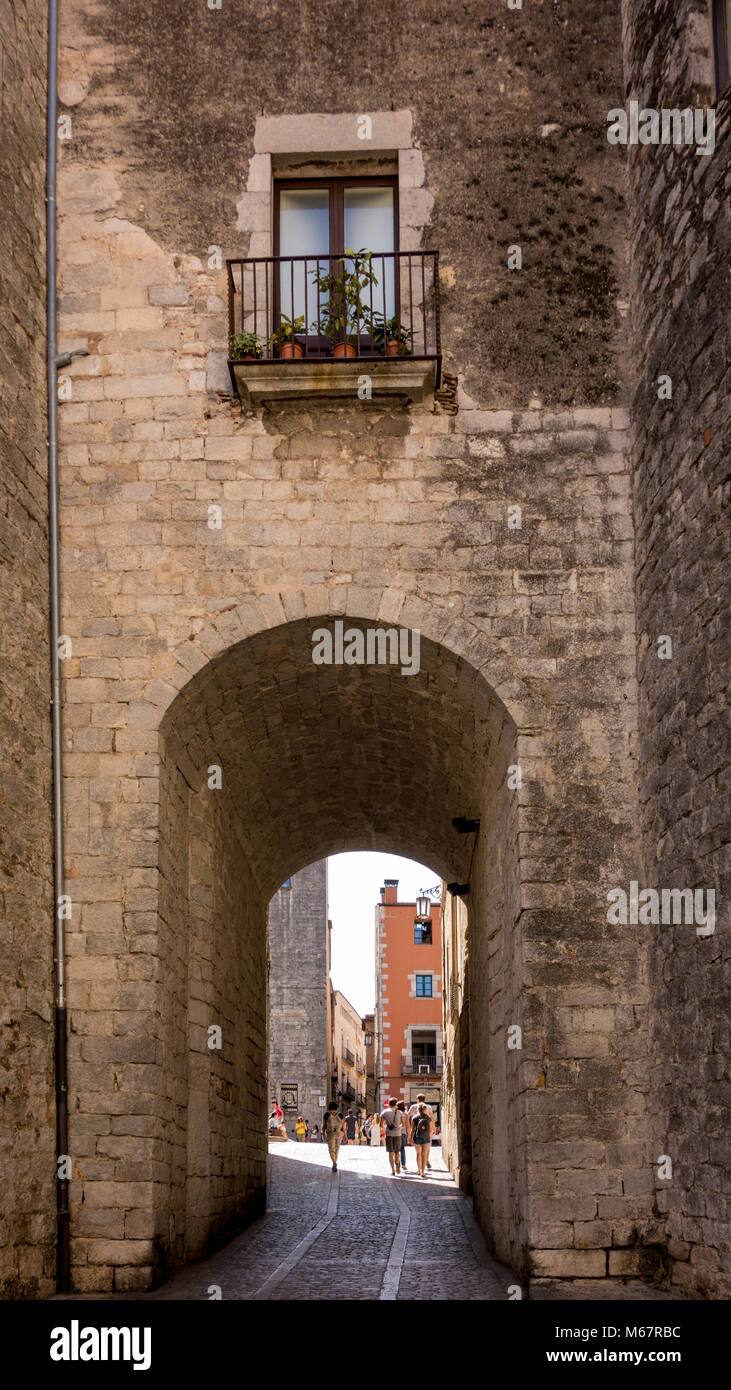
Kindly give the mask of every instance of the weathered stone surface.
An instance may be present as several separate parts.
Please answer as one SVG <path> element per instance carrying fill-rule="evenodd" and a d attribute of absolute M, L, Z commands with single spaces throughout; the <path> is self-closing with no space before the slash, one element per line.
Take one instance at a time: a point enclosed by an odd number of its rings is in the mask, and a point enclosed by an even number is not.
<path fill-rule="evenodd" d="M 44 321 L 45 31 L 47 6 L 40 0 L 28 0 L 0 22 L 0 88 L 3 206 L 0 228 L 0 610 L 2 630 L 0 682 L 0 1026 L 0 1298 L 47 1296 L 53 1289 L 55 1225 L 55 1141 L 53 1107 L 53 912 L 50 764 L 47 521 Z"/>
<path fill-rule="evenodd" d="M 631 494 L 617 304 L 623 281 L 623 160 L 605 144 L 605 112 L 620 100 L 618 7 L 588 0 L 561 24 L 547 4 L 532 11 L 534 45 L 525 61 L 525 19 L 501 4 L 405 7 L 382 33 L 364 8 L 341 70 L 333 72 L 327 42 L 340 15 L 333 0 L 297 7 L 275 0 L 254 45 L 248 11 L 202 14 L 193 45 L 185 0 L 157 4 L 67 1 L 61 17 L 75 136 L 60 149 L 62 346 L 88 348 L 61 409 L 63 622 L 74 652 L 64 664 L 71 1047 L 74 1269 L 77 1290 L 139 1290 L 226 1239 L 261 1210 L 264 1192 L 266 902 L 285 877 L 339 849 L 394 849 L 469 887 L 469 976 L 452 1059 L 462 1078 L 456 1115 L 471 1131 L 459 1154 L 493 1251 L 547 1281 L 643 1274 L 643 1252 L 668 1243 L 676 1288 L 702 1294 L 722 1287 L 721 1112 L 720 936 L 686 939 L 684 926 L 656 933 L 650 1006 L 646 932 L 606 924 L 607 891 L 645 871 L 721 888 L 720 613 L 720 353 L 705 313 L 719 304 L 720 154 L 647 150 L 631 162 L 635 328 L 642 382 L 633 408 L 634 490 Z M 312 403 L 247 415 L 215 392 L 227 335 L 225 274 L 211 265 L 206 248 L 240 255 L 268 236 L 268 156 L 343 152 L 342 123 L 362 103 L 404 174 L 404 243 L 429 239 L 442 252 L 443 352 L 460 379 L 459 413 L 376 402 Z M 33 330 L 10 344 L 4 369 L 21 433 L 8 436 L 9 478 L 24 482 L 8 503 L 12 664 L 3 671 L 13 741 L 33 773 L 5 782 L 19 829 L 4 910 L 13 930 L 8 994 L 12 1048 L 32 1039 L 33 1102 L 21 1067 L 9 1170 L 34 1147 L 23 1199 L 43 1246 L 54 1218 L 49 1076 L 50 899 L 42 449 L 39 266 L 42 148 L 39 28 L 7 30 L 34 53 L 13 136 L 27 156 L 10 226 L 22 273 L 14 321 Z M 402 625 L 421 632 L 420 672 L 312 664 L 312 629 L 334 620 Z M 668 45 L 669 5 L 626 2 L 629 84 L 639 88 L 670 50 L 687 87 L 686 0 Z M 10 1289 L 45 1289 L 23 1217 L 1 1262 Z M 313 55 L 293 97 L 281 34 L 296 25 Z M 504 72 L 502 99 L 483 112 L 474 55 Z M 642 835 L 638 807 L 635 610 L 640 620 Z M 678 378 L 671 417 L 653 390 L 668 355 Z M 475 850 L 450 824 L 459 813 L 482 818 Z M 194 62 L 197 124 L 179 120 Z M 674 662 L 653 664 L 653 641 L 669 630 Z M 674 1184 L 652 1183 L 658 1154 L 674 1160 Z M 507 245 L 523 244 L 524 270 L 506 270 Z M 445 100 L 444 43 L 459 56 Z M 575 113 L 570 133 L 550 118 L 565 104 Z M 507 1051 L 506 1028 L 523 1027 L 523 1049 Z M 206 159 L 198 128 L 215 132 L 215 158 Z"/>
<path fill-rule="evenodd" d="M 671 1259 L 671 1280 L 686 1292 L 730 1296 L 729 1237 L 731 1214 L 727 1177 L 731 1155 L 729 1103 L 718 1082 L 729 1073 L 729 908 L 731 877 L 728 850 L 731 815 L 727 713 L 729 529 L 728 524 L 728 381 L 729 91 L 715 105 L 715 152 L 700 156 L 694 146 L 650 146 L 629 151 L 631 238 L 636 281 L 634 320 L 638 383 L 632 407 L 633 504 L 636 518 L 636 586 L 640 712 L 641 804 L 645 884 L 658 888 L 711 888 L 717 897 L 715 933 L 698 937 L 694 923 L 652 927 L 652 976 L 654 1153 L 671 1157 L 675 1176 L 654 1181 Z M 651 5 L 625 0 L 627 86 L 643 105 L 699 108 L 714 104 L 709 7 L 694 0 L 657 0 Z M 692 1225 L 690 1265 L 685 1252 L 687 1219 L 703 1213 L 712 1202 L 714 1219 Z M 672 659 L 659 659 L 658 637 L 672 637 Z M 673 397 L 662 398 L 660 378 L 670 376 Z"/>
<path fill-rule="evenodd" d="M 269 903 L 268 918 L 268 1099 L 275 1097 L 280 1101 L 282 1083 L 298 1085 L 298 1112 L 310 1126 L 322 1127 L 323 1109 L 319 1102 L 321 1096 L 331 1099 L 328 1040 L 330 1035 L 330 929 L 328 921 L 327 861 L 319 861 L 291 876 L 289 885 L 280 888 Z M 290 1136 L 294 1137 L 295 1114 L 285 1110 L 285 1122 Z"/>

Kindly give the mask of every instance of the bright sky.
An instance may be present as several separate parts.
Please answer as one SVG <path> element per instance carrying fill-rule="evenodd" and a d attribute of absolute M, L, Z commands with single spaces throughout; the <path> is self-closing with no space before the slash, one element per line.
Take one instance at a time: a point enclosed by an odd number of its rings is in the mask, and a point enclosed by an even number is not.
<path fill-rule="evenodd" d="M 332 925 L 331 979 L 334 987 L 342 992 L 361 1015 L 373 1011 L 375 1002 L 375 907 L 380 901 L 380 888 L 386 878 L 399 880 L 398 895 L 399 901 L 414 901 L 418 892 L 439 883 L 438 875 L 414 861 L 393 855 L 369 852 L 357 852 L 337 855 L 328 859 L 329 915 Z"/>

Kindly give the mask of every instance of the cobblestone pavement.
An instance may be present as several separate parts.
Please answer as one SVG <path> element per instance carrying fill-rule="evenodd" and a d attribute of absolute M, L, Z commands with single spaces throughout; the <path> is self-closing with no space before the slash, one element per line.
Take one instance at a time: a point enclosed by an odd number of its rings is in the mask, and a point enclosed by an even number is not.
<path fill-rule="evenodd" d="M 158 1300 L 211 1299 L 218 1289 L 223 1300 L 430 1300 L 506 1300 L 515 1277 L 489 1257 L 467 1200 L 459 1193 L 437 1149 L 431 1152 L 432 1171 L 424 1181 L 416 1178 L 414 1149 L 407 1150 L 410 1167 L 407 1176 L 391 1178 L 385 1151 L 359 1147 L 341 1148 L 338 1174 L 333 1174 L 325 1146 L 289 1144 L 270 1145 L 269 1212 L 211 1259 L 187 1268 L 148 1297 Z"/>

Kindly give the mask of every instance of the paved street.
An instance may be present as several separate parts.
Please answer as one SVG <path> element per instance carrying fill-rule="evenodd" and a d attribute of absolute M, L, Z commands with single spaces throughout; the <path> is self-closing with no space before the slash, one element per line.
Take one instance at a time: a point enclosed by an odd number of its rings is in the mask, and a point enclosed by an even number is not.
<path fill-rule="evenodd" d="M 342 1148 L 338 1175 L 332 1174 L 325 1145 L 270 1144 L 270 1205 L 267 1214 L 213 1258 L 190 1267 L 149 1296 L 155 1299 L 210 1299 L 219 1287 L 224 1300 L 436 1299 L 506 1300 L 511 1273 L 490 1259 L 470 1210 L 444 1166 L 439 1149 L 432 1151 L 433 1170 L 425 1182 L 416 1178 L 413 1148 L 407 1151 L 411 1167 L 407 1177 L 391 1178 L 385 1151 L 356 1147 Z"/>

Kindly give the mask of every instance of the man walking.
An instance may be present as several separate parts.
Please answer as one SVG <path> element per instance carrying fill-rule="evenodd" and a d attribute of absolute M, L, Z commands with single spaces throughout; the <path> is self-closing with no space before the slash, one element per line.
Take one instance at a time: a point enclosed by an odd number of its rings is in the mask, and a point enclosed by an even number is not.
<path fill-rule="evenodd" d="M 408 1114 L 409 1123 L 413 1126 L 421 1105 L 426 1104 L 427 1113 L 432 1123 L 432 1128 L 434 1119 L 432 1107 L 426 1102 L 424 1094 L 419 1094 L 416 1101 L 409 1107 Z M 431 1169 L 431 1164 L 427 1158 L 426 1165 L 426 1169 Z"/>
<path fill-rule="evenodd" d="M 353 1114 L 349 1107 L 344 1121 L 346 1136 L 346 1143 L 349 1145 L 356 1144 L 360 1136 L 360 1128 L 357 1119 Z"/>
<path fill-rule="evenodd" d="M 398 1102 L 397 1107 L 403 1118 L 403 1124 L 401 1140 L 401 1148 L 400 1155 L 401 1167 L 404 1172 L 407 1170 L 406 1155 L 406 1143 L 411 1141 L 411 1123 L 407 1116 L 405 1103 L 403 1100 Z"/>
<path fill-rule="evenodd" d="M 342 1139 L 347 1136 L 345 1122 L 339 1114 L 336 1101 L 331 1101 L 328 1107 L 328 1111 L 323 1128 L 332 1164 L 332 1171 L 337 1172 L 337 1162 Z"/>
<path fill-rule="evenodd" d="M 380 1117 L 386 1127 L 386 1146 L 392 1174 L 400 1176 L 401 1168 L 401 1151 L 403 1130 L 406 1123 L 406 1117 L 398 1108 L 397 1098 L 393 1097 L 389 1101 L 389 1105 Z"/>

